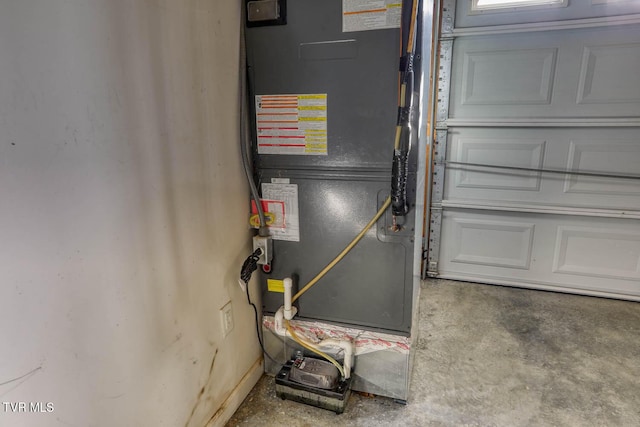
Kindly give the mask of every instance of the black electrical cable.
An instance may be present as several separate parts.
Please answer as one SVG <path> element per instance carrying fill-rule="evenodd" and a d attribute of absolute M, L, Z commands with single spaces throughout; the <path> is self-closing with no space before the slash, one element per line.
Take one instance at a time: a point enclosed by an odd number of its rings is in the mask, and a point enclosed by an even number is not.
<path fill-rule="evenodd" d="M 256 331 L 257 333 L 259 343 L 264 355 L 274 363 L 279 365 L 283 364 L 275 360 L 267 351 L 266 351 L 260 331 L 260 325 L 258 311 L 256 305 L 252 302 L 250 297 L 249 282 L 252 274 L 257 268 L 257 262 L 262 252 L 261 248 L 257 248 L 244 262 L 241 269 L 240 278 L 245 284 L 246 295 L 248 303 L 253 307 L 255 318 Z"/>
<path fill-rule="evenodd" d="M 274 359 L 266 350 L 264 346 L 263 340 L 260 333 L 258 310 L 254 303 L 251 301 L 249 293 L 249 285 L 246 288 L 247 297 L 249 304 L 253 307 L 255 318 L 256 330 L 260 346 L 262 350 L 264 355 L 274 363 L 278 365 L 283 365 Z"/>
<path fill-rule="evenodd" d="M 409 164 L 408 160 L 409 156 L 408 150 L 395 150 L 394 153 L 392 167 L 392 181 L 391 185 L 392 189 L 391 194 L 393 216 L 405 216 L 409 211 L 409 206 L 407 202 L 407 190 L 408 168 Z"/>
<path fill-rule="evenodd" d="M 258 248 L 245 260 L 241 268 L 240 278 L 247 286 L 253 272 L 257 270 L 257 263 L 261 254 L 262 254 L 262 249 Z"/>
<path fill-rule="evenodd" d="M 401 28 L 401 48 L 399 72 L 399 85 L 398 112 L 396 126 L 396 139 L 393 156 L 391 190 L 391 198 L 392 212 L 394 216 L 405 216 L 410 212 L 407 194 L 407 182 L 409 171 L 409 154 L 415 134 L 412 123 L 416 112 L 413 104 L 414 86 L 414 64 L 416 49 L 417 20 L 419 4 L 419 0 L 414 0 L 410 3 L 404 1 L 402 5 Z"/>

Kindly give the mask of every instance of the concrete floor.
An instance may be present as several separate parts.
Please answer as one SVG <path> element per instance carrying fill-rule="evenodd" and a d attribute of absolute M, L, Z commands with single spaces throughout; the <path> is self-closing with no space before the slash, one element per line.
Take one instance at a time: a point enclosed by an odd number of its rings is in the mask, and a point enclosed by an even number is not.
<path fill-rule="evenodd" d="M 263 377 L 229 422 L 227 426 L 416 426 L 640 426 L 640 303 L 439 280 L 431 280 L 422 284 L 418 342 L 410 398 L 406 406 L 397 404 L 390 399 L 353 394 L 343 415 L 276 398 L 272 377 Z"/>

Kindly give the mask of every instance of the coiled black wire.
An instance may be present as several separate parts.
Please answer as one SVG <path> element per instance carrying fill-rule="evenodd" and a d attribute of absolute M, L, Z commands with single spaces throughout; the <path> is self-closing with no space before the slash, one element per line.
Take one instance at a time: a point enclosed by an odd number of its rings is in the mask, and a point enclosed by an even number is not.
<path fill-rule="evenodd" d="M 256 330 L 260 346 L 264 355 L 274 363 L 280 365 L 282 364 L 269 355 L 264 347 L 263 338 L 260 331 L 260 325 L 258 311 L 256 305 L 251 300 L 249 282 L 253 272 L 257 270 L 257 262 L 263 251 L 259 248 L 258 248 L 245 260 L 242 266 L 240 274 L 240 278 L 245 284 L 246 295 L 248 303 L 253 307 L 255 319 Z"/>

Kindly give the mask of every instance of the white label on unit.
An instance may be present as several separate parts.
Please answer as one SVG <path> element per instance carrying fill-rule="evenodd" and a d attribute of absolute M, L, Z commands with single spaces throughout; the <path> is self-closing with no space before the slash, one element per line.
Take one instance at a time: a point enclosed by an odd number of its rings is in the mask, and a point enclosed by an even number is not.
<path fill-rule="evenodd" d="M 297 184 L 284 184 L 262 183 L 262 195 L 264 199 L 276 200 L 284 202 L 284 226 L 280 228 L 271 226 L 269 229 L 274 240 L 280 240 L 300 242 L 298 203 L 298 188 Z"/>
<path fill-rule="evenodd" d="M 343 15 L 342 24 L 342 32 L 349 32 L 396 28 L 400 28 L 402 0 L 342 0 L 342 11 Z"/>
<path fill-rule="evenodd" d="M 291 95 L 259 95 L 255 96 L 256 110 L 256 130 L 259 154 L 302 155 L 327 155 L 327 94 L 293 94 Z"/>
<path fill-rule="evenodd" d="M 278 184 L 288 184 L 290 183 L 290 179 L 288 178 L 271 178 L 271 183 Z"/>

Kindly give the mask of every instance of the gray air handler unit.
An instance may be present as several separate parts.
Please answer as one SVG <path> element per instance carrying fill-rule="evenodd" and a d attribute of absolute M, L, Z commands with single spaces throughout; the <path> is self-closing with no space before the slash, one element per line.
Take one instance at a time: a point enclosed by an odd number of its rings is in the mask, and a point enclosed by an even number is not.
<path fill-rule="evenodd" d="M 244 263 L 241 283 L 247 283 L 252 271 L 258 268 L 263 303 L 259 332 L 265 354 L 265 370 L 275 376 L 277 395 L 342 413 L 351 390 L 389 397 L 405 403 L 408 395 L 419 283 L 424 206 L 425 149 L 420 134 L 425 134 L 422 101 L 429 86 L 423 70 L 429 68 L 433 2 L 361 0 L 266 0 L 246 2 L 244 13 L 244 43 L 241 62 L 243 74 L 243 161 L 252 186 L 252 225 L 257 229 L 253 255 Z"/>

